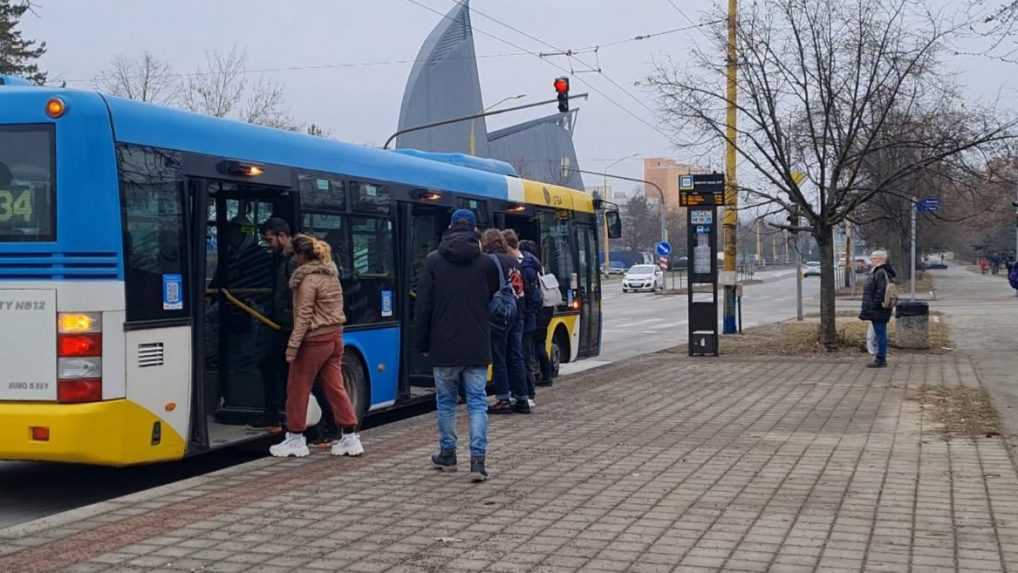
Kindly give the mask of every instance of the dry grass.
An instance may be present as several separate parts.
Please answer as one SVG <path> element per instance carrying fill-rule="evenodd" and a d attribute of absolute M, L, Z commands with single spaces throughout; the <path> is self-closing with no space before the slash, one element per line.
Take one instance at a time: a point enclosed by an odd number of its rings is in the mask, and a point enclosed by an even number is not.
<path fill-rule="evenodd" d="M 949 435 L 984 435 L 988 437 L 998 435 L 1000 431 L 1000 420 L 987 391 L 981 387 L 959 386 L 931 386 L 923 385 L 909 392 L 908 399 L 919 403 L 930 429 Z"/>
<path fill-rule="evenodd" d="M 725 354 L 743 354 L 754 355 L 771 354 L 792 355 L 826 353 L 826 349 L 820 343 L 820 329 L 819 316 L 806 316 L 804 321 L 789 321 L 746 329 L 742 335 L 723 336 L 721 342 L 721 352 Z M 864 347 L 868 323 L 859 320 L 855 312 L 839 312 L 836 320 L 837 340 L 837 352 L 860 352 Z M 929 329 L 930 348 L 924 351 L 902 350 L 902 352 L 944 353 L 951 350 L 949 329 L 941 313 L 935 312 L 930 314 Z M 892 349 L 896 324 L 892 319 L 888 326 L 888 335 Z"/>

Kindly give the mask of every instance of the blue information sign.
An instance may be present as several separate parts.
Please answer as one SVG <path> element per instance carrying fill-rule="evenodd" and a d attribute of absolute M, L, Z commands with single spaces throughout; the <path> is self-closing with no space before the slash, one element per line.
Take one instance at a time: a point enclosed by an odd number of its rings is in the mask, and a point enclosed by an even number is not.
<path fill-rule="evenodd" d="M 918 212 L 934 212 L 940 209 L 940 198 L 925 198 L 918 201 L 915 207 Z"/>
<path fill-rule="evenodd" d="M 670 255 L 672 248 L 670 244 L 666 241 L 661 241 L 656 244 L 656 251 L 659 256 L 666 257 Z"/>

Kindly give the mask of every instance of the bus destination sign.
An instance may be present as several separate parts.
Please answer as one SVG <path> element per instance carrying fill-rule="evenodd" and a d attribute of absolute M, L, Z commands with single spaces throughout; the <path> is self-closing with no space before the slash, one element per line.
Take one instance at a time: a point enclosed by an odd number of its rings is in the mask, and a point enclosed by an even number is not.
<path fill-rule="evenodd" d="M 684 207 L 708 207 L 725 205 L 725 175 L 714 173 L 712 174 L 695 174 L 679 176 L 679 206 Z"/>

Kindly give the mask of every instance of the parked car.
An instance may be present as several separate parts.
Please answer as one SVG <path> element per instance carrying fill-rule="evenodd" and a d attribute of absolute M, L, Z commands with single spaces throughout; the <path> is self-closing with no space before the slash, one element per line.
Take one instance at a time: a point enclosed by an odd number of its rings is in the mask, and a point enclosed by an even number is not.
<path fill-rule="evenodd" d="M 930 270 L 944 270 L 948 268 L 947 264 L 941 261 L 932 261 L 925 264 L 925 269 Z"/>
<path fill-rule="evenodd" d="M 637 264 L 630 268 L 625 274 L 623 278 L 622 287 L 624 293 L 632 291 L 653 291 L 664 287 L 664 273 L 657 265 L 647 264 Z"/>
<path fill-rule="evenodd" d="M 803 277 L 807 278 L 811 276 L 821 276 L 821 265 L 819 261 L 809 261 L 805 263 L 805 267 L 803 273 Z"/>
<path fill-rule="evenodd" d="M 621 263 L 614 262 L 610 262 L 608 266 L 606 274 L 611 275 L 621 275 L 625 274 L 626 270 L 625 266 Z"/>
<path fill-rule="evenodd" d="M 872 269 L 872 265 L 867 257 L 855 257 L 854 262 L 854 269 L 856 273 L 868 273 Z"/>

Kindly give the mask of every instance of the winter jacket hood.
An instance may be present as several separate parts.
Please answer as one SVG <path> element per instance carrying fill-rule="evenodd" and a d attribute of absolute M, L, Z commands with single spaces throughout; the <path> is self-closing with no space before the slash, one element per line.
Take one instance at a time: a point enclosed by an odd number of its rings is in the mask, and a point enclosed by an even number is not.
<path fill-rule="evenodd" d="M 451 229 L 443 236 L 438 249 L 439 254 L 448 262 L 458 265 L 469 265 L 482 254 L 479 241 L 479 234 L 475 229 L 463 226 L 458 226 Z"/>

